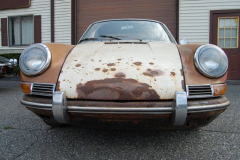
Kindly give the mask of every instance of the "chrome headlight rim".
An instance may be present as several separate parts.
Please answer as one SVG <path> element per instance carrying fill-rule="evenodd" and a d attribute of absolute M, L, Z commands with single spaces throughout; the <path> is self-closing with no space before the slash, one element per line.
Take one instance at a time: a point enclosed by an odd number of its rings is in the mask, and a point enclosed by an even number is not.
<path fill-rule="evenodd" d="M 225 70 L 220 74 L 213 76 L 209 74 L 206 73 L 206 71 L 205 73 L 203 68 L 200 64 L 199 59 L 199 55 L 201 52 L 203 48 L 210 46 L 220 49 L 221 51 L 225 53 L 221 48 L 215 45 L 211 44 L 207 44 L 203 45 L 197 48 L 196 52 L 195 50 L 194 58 L 194 62 L 195 66 L 200 73 L 209 78 L 216 78 L 214 79 L 218 78 L 223 77 L 226 73 L 228 69 L 228 64 Z"/>
<path fill-rule="evenodd" d="M 41 74 L 47 70 L 51 63 L 52 56 L 51 53 L 50 49 L 45 45 L 41 43 L 36 43 L 38 44 L 33 44 L 29 46 L 24 50 L 23 51 L 19 59 L 19 65 L 20 69 L 24 75 L 29 76 L 36 76 Z M 44 53 L 46 54 L 46 58 L 47 57 L 45 62 L 43 66 L 39 68 L 36 72 L 26 71 L 24 67 L 22 66 L 25 66 L 24 63 L 23 59 L 24 55 L 25 54 L 27 50 L 31 49 L 32 48 L 37 48 L 44 49 Z"/>

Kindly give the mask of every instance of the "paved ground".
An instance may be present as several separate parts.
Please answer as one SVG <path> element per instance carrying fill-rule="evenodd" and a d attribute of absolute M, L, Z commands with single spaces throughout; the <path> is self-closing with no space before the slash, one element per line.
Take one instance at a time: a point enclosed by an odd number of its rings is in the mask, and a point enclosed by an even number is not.
<path fill-rule="evenodd" d="M 9 81 L 9 79 L 0 79 L 0 159 L 179 159 L 240 159 L 240 101 L 239 97 L 240 89 L 240 85 L 228 85 L 227 96 L 231 102 L 231 106 L 211 124 L 206 127 L 192 130 L 170 131 L 133 131 L 111 130 L 105 130 L 87 129 L 69 126 L 60 128 L 51 128 L 46 125 L 36 116 L 22 106 L 19 102 L 22 96 L 19 85 L 20 81 Z"/>

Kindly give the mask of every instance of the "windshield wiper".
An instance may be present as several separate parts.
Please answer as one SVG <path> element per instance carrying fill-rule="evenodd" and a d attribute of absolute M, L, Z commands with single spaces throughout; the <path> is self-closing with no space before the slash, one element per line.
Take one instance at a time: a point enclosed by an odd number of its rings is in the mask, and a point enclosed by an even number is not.
<path fill-rule="evenodd" d="M 143 41 L 141 40 L 143 39 L 134 37 L 128 36 L 115 36 L 118 37 L 124 37 L 136 39 L 140 41 Z"/>
<path fill-rule="evenodd" d="M 117 39 L 115 40 L 120 40 L 122 39 L 112 36 L 104 35 L 100 35 L 100 37 L 106 38 Z"/>
<path fill-rule="evenodd" d="M 80 41 L 80 42 L 93 40 L 97 40 L 97 38 L 85 38 L 81 40 Z"/>

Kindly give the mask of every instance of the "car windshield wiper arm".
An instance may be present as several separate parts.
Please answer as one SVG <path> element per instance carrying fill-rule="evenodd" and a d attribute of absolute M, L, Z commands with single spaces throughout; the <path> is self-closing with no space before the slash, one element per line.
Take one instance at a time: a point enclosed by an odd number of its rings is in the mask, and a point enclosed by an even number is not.
<path fill-rule="evenodd" d="M 124 37 L 136 39 L 140 41 L 143 41 L 141 40 L 143 39 L 134 37 L 128 36 L 115 36 L 118 37 Z"/>
<path fill-rule="evenodd" d="M 93 40 L 97 40 L 97 38 L 85 38 L 81 40 L 80 41 L 80 42 Z"/>
<path fill-rule="evenodd" d="M 100 37 L 107 38 L 115 39 L 118 40 L 122 40 L 120 38 L 112 36 L 104 35 L 100 35 Z"/>

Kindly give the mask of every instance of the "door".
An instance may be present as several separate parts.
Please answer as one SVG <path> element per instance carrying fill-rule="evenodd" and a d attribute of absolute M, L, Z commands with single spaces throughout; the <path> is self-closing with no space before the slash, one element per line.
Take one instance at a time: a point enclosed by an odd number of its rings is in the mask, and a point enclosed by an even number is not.
<path fill-rule="evenodd" d="M 77 42 L 90 24 L 96 21 L 107 19 L 131 18 L 150 19 L 156 20 L 165 23 L 175 38 L 177 38 L 177 15 L 178 17 L 177 11 L 178 9 L 177 0 L 167 0 L 169 1 L 163 0 L 132 0 L 128 1 L 124 0 L 112 1 L 114 0 L 105 0 L 100 2 L 99 0 L 77 0 L 76 24 L 77 26 Z"/>
<path fill-rule="evenodd" d="M 228 57 L 229 62 L 228 75 L 228 79 L 231 80 L 240 80 L 240 43 L 239 39 L 240 33 L 239 28 L 240 14 L 240 10 L 236 11 L 232 10 L 228 11 L 216 11 L 216 13 L 213 13 L 212 18 L 212 30 L 210 30 L 210 34 L 212 34 L 212 42 L 210 38 L 210 43 L 212 43 L 219 46 L 220 47 L 224 50 Z"/>

